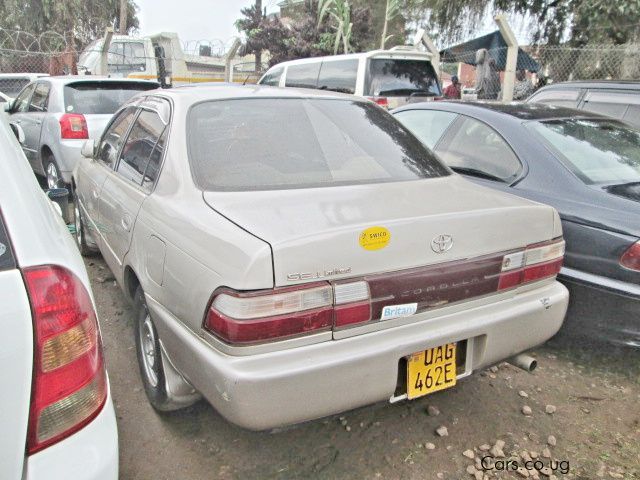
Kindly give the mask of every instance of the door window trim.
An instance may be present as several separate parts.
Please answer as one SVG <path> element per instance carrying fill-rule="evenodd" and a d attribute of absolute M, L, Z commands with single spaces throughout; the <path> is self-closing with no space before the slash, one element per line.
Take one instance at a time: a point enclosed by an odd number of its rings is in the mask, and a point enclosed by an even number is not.
<path fill-rule="evenodd" d="M 18 113 L 29 113 L 29 108 L 31 101 L 31 99 L 35 90 L 35 82 L 34 82 L 27 84 L 20 92 L 16 97 L 12 104 L 12 107 L 10 112 L 11 114 Z M 14 109 L 17 103 L 17 101 L 21 94 L 30 88 L 32 88 L 32 89 L 30 93 L 26 102 L 27 104 L 27 109 L 24 111 L 18 111 Z"/>
<path fill-rule="evenodd" d="M 50 83 L 45 81 L 41 81 L 36 83 L 36 85 L 29 101 L 29 105 L 28 110 L 29 113 L 47 113 L 49 110 L 49 101 L 51 93 L 52 87 Z M 47 93 L 44 102 L 44 107 L 42 111 L 31 110 L 34 95 L 39 86 L 44 86 L 48 88 Z"/>
<path fill-rule="evenodd" d="M 520 171 L 516 177 L 509 182 L 502 182 L 509 187 L 514 186 L 527 176 L 529 170 L 527 162 L 520 157 L 513 146 L 496 128 L 484 121 L 474 116 L 463 113 L 451 112 L 459 115 L 451 124 L 441 138 L 434 147 L 433 151 L 438 155 L 437 148 L 442 147 L 445 149 L 449 148 L 450 143 L 455 135 L 459 130 L 462 124 L 467 118 L 478 122 L 484 125 L 491 130 L 502 139 L 505 144 L 511 151 L 521 167 Z M 496 183 L 498 183 L 492 180 L 487 180 Z"/>

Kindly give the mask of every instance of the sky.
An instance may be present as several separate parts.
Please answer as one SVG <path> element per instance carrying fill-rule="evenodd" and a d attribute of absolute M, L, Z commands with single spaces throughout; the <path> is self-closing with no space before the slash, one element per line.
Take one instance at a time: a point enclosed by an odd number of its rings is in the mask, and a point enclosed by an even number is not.
<path fill-rule="evenodd" d="M 213 41 L 222 41 L 228 45 L 238 33 L 233 23 L 240 17 L 240 9 L 253 4 L 253 0 L 135 0 L 139 8 L 138 17 L 140 21 L 140 29 L 139 34 L 143 36 L 164 31 L 177 32 L 179 37 L 183 42 L 204 40 Z M 267 8 L 268 13 L 278 10 L 277 3 L 281 0 L 263 0 L 263 7 Z"/>

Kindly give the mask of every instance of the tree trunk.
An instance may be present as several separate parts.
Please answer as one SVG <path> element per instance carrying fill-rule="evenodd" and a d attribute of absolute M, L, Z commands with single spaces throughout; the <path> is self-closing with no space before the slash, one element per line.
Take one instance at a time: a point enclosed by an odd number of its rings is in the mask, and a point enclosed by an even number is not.
<path fill-rule="evenodd" d="M 380 47 L 383 51 L 385 47 L 386 38 L 387 34 L 388 18 L 389 0 L 387 0 L 386 3 L 384 19 L 383 28 Z"/>
<path fill-rule="evenodd" d="M 120 7 L 119 30 L 120 35 L 126 35 L 127 31 L 127 8 L 128 0 L 120 0 Z"/>
<path fill-rule="evenodd" d="M 257 49 L 259 50 L 255 50 L 254 54 L 255 58 L 255 72 L 259 72 L 262 70 L 261 51 L 261 50 Z M 260 15 L 262 19 L 262 0 L 256 0 L 256 10 L 261 13 L 260 14 Z"/>

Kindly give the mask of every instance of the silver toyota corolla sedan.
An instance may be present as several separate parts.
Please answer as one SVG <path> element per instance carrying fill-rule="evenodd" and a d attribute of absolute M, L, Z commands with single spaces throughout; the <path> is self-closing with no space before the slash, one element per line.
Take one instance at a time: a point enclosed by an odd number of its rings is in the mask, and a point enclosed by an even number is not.
<path fill-rule="evenodd" d="M 203 396 L 227 419 L 249 429 L 262 430 L 326 416 L 376 402 L 412 399 L 453 386 L 463 377 L 546 341 L 560 328 L 567 307 L 568 291 L 555 280 L 565 249 L 559 217 L 553 208 L 478 186 L 453 173 L 386 111 L 369 101 L 339 94 L 250 86 L 211 86 L 155 91 L 137 96 L 117 112 L 98 142 L 86 142 L 74 179 L 78 246 L 86 254 L 97 247 L 135 307 L 135 333 L 142 379 L 150 402 L 158 411 L 183 407 Z"/>

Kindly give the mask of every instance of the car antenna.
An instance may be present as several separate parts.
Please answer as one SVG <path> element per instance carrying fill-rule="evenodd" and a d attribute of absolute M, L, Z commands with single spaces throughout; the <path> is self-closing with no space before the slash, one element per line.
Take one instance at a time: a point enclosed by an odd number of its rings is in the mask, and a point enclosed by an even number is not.
<path fill-rule="evenodd" d="M 248 80 L 250 76 L 250 73 L 249 76 L 248 74 L 242 84 L 243 86 L 247 84 L 246 83 Z"/>

